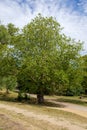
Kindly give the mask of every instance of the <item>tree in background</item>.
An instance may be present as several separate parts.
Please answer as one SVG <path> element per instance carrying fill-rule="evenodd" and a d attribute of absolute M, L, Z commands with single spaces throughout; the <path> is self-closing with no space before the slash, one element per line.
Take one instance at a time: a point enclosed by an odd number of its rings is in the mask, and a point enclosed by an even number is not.
<path fill-rule="evenodd" d="M 82 56 L 83 66 L 83 80 L 82 84 L 84 92 L 84 94 L 86 94 L 87 96 L 87 55 L 83 55 L 85 56 Z"/>
<path fill-rule="evenodd" d="M 8 44 L 9 42 L 9 36 L 7 28 L 3 25 L 0 25 L 0 44 L 5 45 L 3 44 Z"/>
<path fill-rule="evenodd" d="M 17 84 L 16 83 L 15 79 L 16 81 L 17 67 L 17 62 L 16 58 L 17 60 L 16 53 L 16 48 L 14 48 L 14 44 L 13 44 L 17 36 L 18 28 L 17 28 L 12 24 L 8 24 L 7 26 L 1 25 L 0 26 L 0 33 L 1 31 L 0 36 L 0 72 L 2 87 L 3 85 L 6 89 L 6 90 L 8 94 L 8 90 L 13 90 L 11 89 L 16 87 L 17 86 L 13 84 Z"/>

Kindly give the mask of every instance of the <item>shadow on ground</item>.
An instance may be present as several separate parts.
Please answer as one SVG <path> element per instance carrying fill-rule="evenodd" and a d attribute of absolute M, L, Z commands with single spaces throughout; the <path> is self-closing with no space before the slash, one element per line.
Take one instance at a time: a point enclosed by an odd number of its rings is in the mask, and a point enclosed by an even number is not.
<path fill-rule="evenodd" d="M 52 102 L 49 100 L 45 100 L 44 103 L 40 104 L 37 103 L 37 99 L 34 97 L 29 97 L 27 100 L 23 98 L 23 100 L 22 98 L 20 102 L 17 98 L 18 97 L 11 96 L 11 94 L 6 94 L 8 95 L 1 93 L 0 94 L 0 101 L 14 102 L 25 104 L 37 105 L 38 107 L 38 105 L 41 106 L 55 107 L 64 108 L 64 105 L 63 105 L 59 103 Z"/>

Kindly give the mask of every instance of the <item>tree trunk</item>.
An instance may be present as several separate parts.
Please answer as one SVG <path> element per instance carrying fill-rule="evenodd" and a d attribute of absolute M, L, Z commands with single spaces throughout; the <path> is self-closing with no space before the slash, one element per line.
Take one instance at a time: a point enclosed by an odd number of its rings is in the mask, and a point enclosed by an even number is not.
<path fill-rule="evenodd" d="M 38 104 L 40 104 L 44 103 L 44 95 L 42 94 L 37 94 L 37 98 Z"/>
<path fill-rule="evenodd" d="M 44 88 L 43 83 L 41 82 L 43 78 L 43 74 L 42 73 L 40 80 L 41 80 L 38 85 L 37 94 L 37 100 L 38 104 L 43 104 L 44 102 L 44 90 L 43 92 Z"/>
<path fill-rule="evenodd" d="M 6 88 L 6 94 L 9 94 L 9 90 L 10 89 Z"/>
<path fill-rule="evenodd" d="M 17 100 L 20 101 L 22 101 L 23 97 L 22 98 L 22 94 L 19 90 Z"/>

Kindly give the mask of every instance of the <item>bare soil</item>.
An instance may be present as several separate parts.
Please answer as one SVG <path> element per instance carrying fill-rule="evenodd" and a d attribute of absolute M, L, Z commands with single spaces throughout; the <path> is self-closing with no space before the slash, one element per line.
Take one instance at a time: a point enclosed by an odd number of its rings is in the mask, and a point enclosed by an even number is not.
<path fill-rule="evenodd" d="M 11 120 L 8 116 L 4 114 L 0 114 L 0 130 L 25 130 L 24 126 L 21 124 Z"/>
<path fill-rule="evenodd" d="M 70 117 L 70 119 L 62 118 L 64 117 L 54 116 L 56 117 L 51 116 L 51 113 L 50 116 L 45 114 L 40 114 L 42 113 L 32 111 L 31 109 L 29 110 L 27 110 L 23 108 L 19 108 L 13 105 L 13 106 L 9 104 L 10 105 L 2 103 L 0 105 L 0 122 L 3 118 L 2 126 L 0 126 L 0 130 L 54 130 L 52 129 L 57 130 L 87 130 L 87 124 L 86 122 L 81 124 L 81 121 L 80 123 L 76 122 L 72 122 L 71 119 L 73 117 Z M 65 111 L 69 112 L 74 113 L 83 117 L 87 118 L 87 107 L 73 104 L 69 103 L 66 103 L 62 102 L 62 103 L 54 101 L 49 100 L 49 101 L 57 103 L 65 107 L 60 108 L 56 107 L 50 107 L 47 109 L 54 109 L 52 110 L 56 109 Z M 14 113 L 18 115 L 20 115 L 20 119 L 19 121 L 16 117 L 17 120 L 14 121 L 11 115 L 13 114 L 11 113 Z M 4 109 L 4 114 L 3 112 Z M 7 111 L 8 113 L 5 112 Z M 4 124 L 5 122 L 5 126 Z"/>

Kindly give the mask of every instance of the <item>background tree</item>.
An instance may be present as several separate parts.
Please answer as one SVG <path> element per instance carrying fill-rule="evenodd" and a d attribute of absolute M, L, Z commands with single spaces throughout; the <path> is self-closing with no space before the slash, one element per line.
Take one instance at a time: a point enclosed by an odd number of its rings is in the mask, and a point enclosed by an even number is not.
<path fill-rule="evenodd" d="M 0 44 L 4 44 L 2 45 L 7 44 L 9 43 L 9 34 L 7 29 L 6 26 L 5 26 L 1 24 L 0 27 Z"/>
<path fill-rule="evenodd" d="M 7 26 L 1 25 L 0 26 L 0 32 L 1 30 L 0 37 L 0 76 L 2 77 L 1 80 L 2 83 L 5 82 L 5 84 L 8 83 L 6 84 L 8 85 L 2 85 L 6 87 L 6 91 L 8 92 L 8 88 L 10 91 L 13 87 L 14 85 L 15 87 L 14 82 L 13 83 L 13 85 L 11 81 L 13 81 L 16 79 L 17 69 L 17 62 L 18 64 L 17 60 L 17 56 L 16 51 L 17 53 L 15 46 L 14 48 L 14 44 L 13 44 L 16 39 L 18 30 L 18 28 L 17 28 L 12 24 L 8 24 Z"/>
<path fill-rule="evenodd" d="M 83 76 L 84 74 L 83 78 L 82 87 L 83 85 L 84 94 L 86 94 L 87 96 L 87 55 L 83 55 L 85 56 L 81 56 L 83 57 L 81 58 L 83 62 Z"/>

